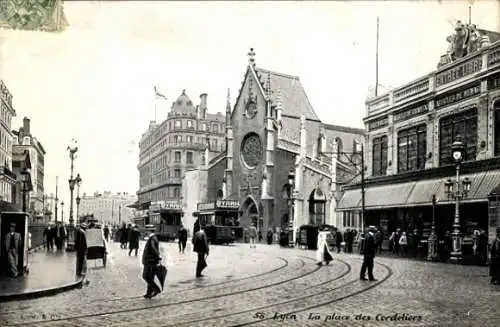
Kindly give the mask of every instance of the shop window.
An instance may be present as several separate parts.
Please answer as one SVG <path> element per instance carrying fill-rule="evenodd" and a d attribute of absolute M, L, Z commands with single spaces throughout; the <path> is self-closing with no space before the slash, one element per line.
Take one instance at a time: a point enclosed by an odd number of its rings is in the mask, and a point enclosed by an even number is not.
<path fill-rule="evenodd" d="M 439 141 L 440 148 L 439 151 L 439 164 L 442 166 L 453 164 L 453 161 L 451 157 L 452 147 L 453 142 L 455 141 L 458 135 L 460 135 L 465 146 L 465 154 L 464 161 L 476 160 L 477 146 L 477 109 L 475 108 L 461 113 L 445 117 L 440 120 Z"/>
<path fill-rule="evenodd" d="M 386 175 L 387 167 L 387 157 L 388 139 L 386 135 L 373 139 L 373 140 L 372 171 L 373 176 L 379 176 Z"/>
<path fill-rule="evenodd" d="M 398 172 L 404 172 L 424 169 L 426 160 L 426 125 L 424 124 L 404 130 L 398 132 Z"/>

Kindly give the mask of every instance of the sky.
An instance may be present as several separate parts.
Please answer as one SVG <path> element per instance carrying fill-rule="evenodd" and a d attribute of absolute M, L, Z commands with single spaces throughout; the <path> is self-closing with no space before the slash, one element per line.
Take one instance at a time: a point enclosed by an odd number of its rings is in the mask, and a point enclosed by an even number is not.
<path fill-rule="evenodd" d="M 257 66 L 279 72 L 299 76 L 315 111 L 323 122 L 361 128 L 369 85 L 375 85 L 376 16 L 380 17 L 379 40 L 379 84 L 397 87 L 434 70 L 440 57 L 447 48 L 446 37 L 453 33 L 454 21 L 468 21 L 468 1 L 425 1 L 406 1 L 231 2 L 135 2 L 131 1 L 113 2 L 82 1 L 66 2 L 63 7 L 70 25 L 63 33 L 0 30 L 0 76 L 11 91 L 17 116 L 13 121 L 13 129 L 19 129 L 25 116 L 31 119 L 32 134 L 42 143 L 47 152 L 45 159 L 45 186 L 47 194 L 55 193 L 55 177 L 59 175 L 59 198 L 69 203 L 68 184 L 70 161 L 66 148 L 74 137 L 79 147 L 74 170 L 82 175 L 81 192 L 109 191 L 135 193 L 138 188 L 138 141 L 156 115 L 158 121 L 165 119 L 170 106 L 184 89 L 196 105 L 200 94 L 207 92 L 209 113 L 224 112 L 228 87 L 234 104 L 247 65 L 249 48 L 255 48 Z M 472 20 L 479 28 L 500 31 L 500 5 L 498 1 L 480 0 L 472 4 Z M 169 100 L 154 100 L 154 86 Z"/>

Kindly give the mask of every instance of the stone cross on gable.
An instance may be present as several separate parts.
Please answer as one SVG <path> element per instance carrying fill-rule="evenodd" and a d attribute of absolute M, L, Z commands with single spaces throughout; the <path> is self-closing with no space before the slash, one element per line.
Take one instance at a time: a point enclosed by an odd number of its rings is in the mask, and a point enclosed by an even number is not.
<path fill-rule="evenodd" d="M 249 58 L 249 64 L 253 66 L 255 66 L 255 58 L 254 58 L 256 54 L 257 53 L 255 53 L 253 48 L 250 48 L 250 50 L 248 54 Z"/>

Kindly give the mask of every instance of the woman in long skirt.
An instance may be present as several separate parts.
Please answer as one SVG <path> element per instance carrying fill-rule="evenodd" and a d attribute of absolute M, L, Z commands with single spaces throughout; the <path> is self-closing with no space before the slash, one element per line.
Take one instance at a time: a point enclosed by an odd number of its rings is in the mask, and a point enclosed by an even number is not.
<path fill-rule="evenodd" d="M 328 231 L 320 231 L 318 235 L 317 248 L 316 257 L 317 261 L 317 265 L 322 265 L 324 261 L 327 265 L 333 260 L 333 257 L 329 249 L 327 242 L 327 237 Z"/>

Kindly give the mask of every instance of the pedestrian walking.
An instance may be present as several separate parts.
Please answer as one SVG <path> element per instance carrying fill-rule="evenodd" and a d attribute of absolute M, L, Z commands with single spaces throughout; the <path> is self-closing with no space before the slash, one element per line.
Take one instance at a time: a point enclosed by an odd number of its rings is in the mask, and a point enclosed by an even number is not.
<path fill-rule="evenodd" d="M 373 226 L 369 226 L 368 232 L 365 236 L 364 241 L 364 245 L 362 251 L 363 256 L 363 261 L 360 273 L 360 280 L 366 280 L 365 274 L 368 269 L 368 279 L 371 281 L 376 281 L 373 275 L 374 260 L 376 249 L 375 237 L 374 234 L 377 229 Z"/>
<path fill-rule="evenodd" d="M 19 253 L 22 248 L 22 238 L 20 233 L 16 231 L 16 224 L 11 222 L 10 227 L 10 232 L 6 235 L 5 240 L 5 247 L 7 251 L 9 274 L 13 279 L 19 276 Z"/>
<path fill-rule="evenodd" d="M 481 230 L 479 236 L 478 235 L 477 248 L 477 253 L 478 257 L 479 265 L 484 265 L 487 263 L 488 243 L 488 237 L 486 234 L 485 230 Z"/>
<path fill-rule="evenodd" d="M 341 245 L 343 240 L 342 235 L 342 233 L 337 229 L 335 232 L 336 237 L 335 242 L 335 243 L 337 249 L 337 253 L 340 253 L 341 251 Z"/>
<path fill-rule="evenodd" d="M 272 229 L 269 228 L 267 232 L 267 244 L 270 245 L 273 243 L 273 234 Z"/>
<path fill-rule="evenodd" d="M 62 251 L 64 244 L 64 240 L 66 236 L 66 232 L 62 222 L 57 222 L 55 230 L 55 235 L 54 235 L 56 247 L 58 251 Z"/>
<path fill-rule="evenodd" d="M 318 233 L 317 248 L 316 254 L 317 264 L 321 266 L 324 261 L 327 265 L 333 260 L 333 256 L 330 251 L 327 242 L 327 234 L 331 232 L 323 230 Z"/>
<path fill-rule="evenodd" d="M 399 240 L 400 250 L 400 254 L 405 256 L 407 255 L 407 251 L 408 243 L 406 232 L 403 232 Z"/>
<path fill-rule="evenodd" d="M 498 285 L 500 284 L 500 227 L 496 227 L 496 236 L 491 246 L 490 259 L 490 268 L 491 284 Z"/>
<path fill-rule="evenodd" d="M 155 234 L 151 233 L 146 243 L 143 254 L 142 258 L 143 270 L 143 278 L 147 284 L 147 289 L 144 298 L 149 299 L 159 294 L 161 291 L 160 287 L 154 281 L 156 273 L 157 268 L 160 263 L 161 259 L 159 249 L 159 242 Z"/>
<path fill-rule="evenodd" d="M 257 235 L 257 230 L 255 226 L 255 224 L 252 224 L 249 229 L 249 234 L 250 248 L 254 248 L 256 247 L 255 242 Z"/>
<path fill-rule="evenodd" d="M 48 224 L 43 233 L 43 237 L 45 240 L 46 248 L 48 251 L 52 251 L 54 246 L 54 228 L 52 228 L 51 224 Z"/>
<path fill-rule="evenodd" d="M 129 251 L 128 255 L 131 256 L 133 250 L 135 250 L 135 256 L 137 256 L 139 247 L 140 233 L 136 225 L 134 225 L 132 229 L 131 229 L 129 241 Z"/>
<path fill-rule="evenodd" d="M 120 237 L 119 236 L 120 242 L 120 248 L 122 249 L 126 249 L 127 242 L 128 238 L 128 233 L 125 222 L 123 224 L 119 231 Z"/>
<path fill-rule="evenodd" d="M 106 242 L 109 242 L 110 229 L 109 228 L 106 224 L 103 230 L 104 235 Z"/>
<path fill-rule="evenodd" d="M 181 224 L 179 229 L 178 236 L 178 241 L 179 253 L 184 253 L 187 243 L 188 233 L 186 228 L 182 225 Z"/>
<path fill-rule="evenodd" d="M 88 284 L 88 281 L 86 280 L 87 268 L 87 240 L 85 232 L 88 226 L 84 223 L 80 223 L 80 228 L 77 229 L 75 237 L 76 264 L 76 276 L 81 277 L 84 283 Z"/>
<path fill-rule="evenodd" d="M 209 246 L 207 237 L 204 231 L 201 229 L 194 234 L 193 239 L 193 251 L 197 253 L 196 277 L 203 277 L 202 272 L 207 266 L 206 259 L 209 254 Z"/>

